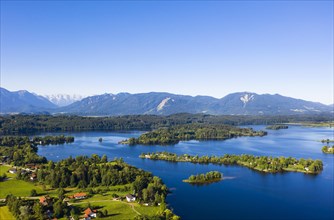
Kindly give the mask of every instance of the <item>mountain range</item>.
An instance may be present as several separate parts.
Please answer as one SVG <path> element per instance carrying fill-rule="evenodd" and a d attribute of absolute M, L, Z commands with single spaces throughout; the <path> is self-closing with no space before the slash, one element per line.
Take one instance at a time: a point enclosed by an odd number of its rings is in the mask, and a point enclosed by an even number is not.
<path fill-rule="evenodd" d="M 220 99 L 215 98 L 208 96 L 190 96 L 159 92 L 155 92 L 134 94 L 127 93 L 111 94 L 105 94 L 87 97 L 68 105 L 59 107 L 61 98 L 67 96 L 48 96 L 49 99 L 26 91 L 11 92 L 1 87 L 1 101 L 0 112 L 3 114 L 24 112 L 29 113 L 48 112 L 52 114 L 70 114 L 95 116 L 116 115 L 150 114 L 165 115 L 184 112 L 191 113 L 202 113 L 219 115 L 223 114 L 230 115 L 281 115 L 304 114 L 316 114 L 333 112 L 333 105 L 325 105 L 320 103 L 307 101 L 288 97 L 277 94 L 264 94 L 260 95 L 255 93 L 245 92 L 232 93 Z M 54 103 L 50 102 L 52 99 Z"/>

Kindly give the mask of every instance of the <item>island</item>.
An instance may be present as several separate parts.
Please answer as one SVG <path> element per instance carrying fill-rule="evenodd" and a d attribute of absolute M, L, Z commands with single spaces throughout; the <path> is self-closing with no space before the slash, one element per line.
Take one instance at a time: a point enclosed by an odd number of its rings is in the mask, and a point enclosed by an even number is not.
<path fill-rule="evenodd" d="M 288 157 L 283 157 L 283 156 L 274 158 L 270 156 L 256 156 L 244 154 L 240 155 L 234 155 L 226 154 L 223 156 L 192 156 L 187 154 L 179 155 L 173 153 L 165 152 L 154 152 L 150 153 L 143 153 L 138 157 L 145 159 L 158 160 L 162 160 L 174 162 L 186 162 L 204 164 L 232 165 L 237 165 L 247 167 L 253 170 L 269 173 L 285 172 L 289 171 L 296 172 L 301 172 L 307 174 L 316 174 L 320 173 L 323 169 L 323 164 L 321 160 L 305 159 L 302 158 L 298 160 L 296 158 Z"/>
<path fill-rule="evenodd" d="M 221 181 L 223 176 L 223 174 L 217 171 L 212 171 L 202 174 L 192 175 L 187 179 L 183 180 L 183 182 L 186 182 L 192 184 L 201 184 L 199 185 L 205 184 L 209 184 L 215 182 Z"/>
<path fill-rule="evenodd" d="M 166 206 L 165 199 L 169 191 L 167 187 L 160 178 L 148 172 L 125 163 L 121 157 L 109 161 L 106 155 L 100 156 L 94 154 L 90 157 L 84 156 L 71 157 L 55 162 L 38 155 L 35 143 L 31 138 L 19 136 L 10 137 L 0 137 L 0 198 L 6 206 L 6 215 L 18 219 L 24 216 L 32 216 L 28 219 L 81 219 L 86 216 L 102 219 L 108 219 L 115 215 L 122 219 L 147 219 L 176 220 L 180 219 Z M 48 138 L 44 140 L 53 139 L 57 141 L 56 137 Z"/>
<path fill-rule="evenodd" d="M 323 146 L 322 148 L 322 152 L 328 154 L 334 154 L 334 144 L 332 147 L 328 146 Z"/>
<path fill-rule="evenodd" d="M 288 129 L 288 126 L 286 125 L 281 125 L 277 124 L 275 125 L 271 125 L 266 127 L 266 129 L 272 130 L 287 129 Z"/>
<path fill-rule="evenodd" d="M 179 143 L 179 141 L 194 140 L 224 140 L 244 136 L 264 136 L 268 133 L 264 131 L 255 131 L 251 128 L 241 128 L 233 126 L 228 125 L 208 124 L 194 124 L 190 124 L 173 126 L 166 128 L 161 128 L 145 133 L 141 135 L 137 138 L 131 138 L 119 143 L 133 145 L 139 144 L 142 145 L 170 145 Z"/>

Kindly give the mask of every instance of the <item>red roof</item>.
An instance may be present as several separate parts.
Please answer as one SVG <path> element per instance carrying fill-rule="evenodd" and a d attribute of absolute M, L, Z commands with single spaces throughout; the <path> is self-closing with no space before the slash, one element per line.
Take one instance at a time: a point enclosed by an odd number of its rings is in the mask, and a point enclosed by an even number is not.
<path fill-rule="evenodd" d="M 88 208 L 84 211 L 85 215 L 89 216 L 91 214 L 96 212 L 96 210 L 93 211 L 89 208 Z"/>
<path fill-rule="evenodd" d="M 43 203 L 47 201 L 45 200 L 47 200 L 45 196 L 41 196 L 43 197 L 40 197 L 40 203 Z"/>
<path fill-rule="evenodd" d="M 76 197 L 83 197 L 87 196 L 87 194 L 82 192 L 81 193 L 77 193 L 72 196 Z"/>

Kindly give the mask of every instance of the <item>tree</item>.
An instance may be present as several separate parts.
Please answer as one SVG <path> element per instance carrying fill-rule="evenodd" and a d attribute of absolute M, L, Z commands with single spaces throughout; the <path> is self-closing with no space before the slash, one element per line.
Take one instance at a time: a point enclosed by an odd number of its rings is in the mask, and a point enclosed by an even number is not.
<path fill-rule="evenodd" d="M 70 185 L 71 187 L 75 187 L 77 184 L 76 179 L 74 174 L 72 174 L 70 178 Z"/>
<path fill-rule="evenodd" d="M 141 193 L 142 189 L 146 188 L 147 184 L 147 183 L 146 179 L 142 176 L 137 176 L 135 180 L 132 185 L 135 192 L 139 194 Z"/>
<path fill-rule="evenodd" d="M 142 190 L 142 198 L 144 202 L 148 201 L 148 193 L 146 188 Z"/>
<path fill-rule="evenodd" d="M 84 182 L 86 181 L 80 180 L 77 186 L 79 188 L 85 188 L 87 184 Z"/>
<path fill-rule="evenodd" d="M 107 163 L 108 161 L 107 155 L 104 154 L 101 159 L 101 163 Z"/>
<path fill-rule="evenodd" d="M 0 182 L 5 180 L 7 177 L 6 173 L 3 173 L 0 177 Z"/>
<path fill-rule="evenodd" d="M 30 197 L 31 195 L 33 197 L 38 195 L 36 190 L 34 189 L 32 189 L 30 193 Z"/>
<path fill-rule="evenodd" d="M 78 213 L 77 215 L 76 210 L 73 206 L 70 212 L 70 215 L 76 220 L 80 219 L 79 218 Z"/>
<path fill-rule="evenodd" d="M 163 200 L 160 205 L 160 212 L 161 214 L 165 211 L 167 207 L 165 202 Z"/>
<path fill-rule="evenodd" d="M 155 193 L 154 202 L 156 203 L 160 203 L 161 202 L 161 198 L 158 192 Z"/>
<path fill-rule="evenodd" d="M 43 220 L 44 218 L 42 205 L 41 207 L 40 203 L 37 203 L 35 202 L 33 207 L 34 217 L 39 220 Z"/>
<path fill-rule="evenodd" d="M 97 218 L 102 218 L 103 217 L 103 213 L 99 211 L 97 213 Z"/>
<path fill-rule="evenodd" d="M 59 199 L 62 200 L 64 199 L 64 195 L 65 193 L 64 189 L 60 187 L 57 192 L 58 196 Z"/>
<path fill-rule="evenodd" d="M 63 216 L 64 214 L 61 200 L 59 200 L 55 203 L 54 203 L 53 207 L 54 211 L 54 216 L 58 218 Z"/>
<path fill-rule="evenodd" d="M 30 214 L 29 206 L 22 206 L 19 208 L 20 214 L 20 218 L 23 219 L 27 219 Z"/>
<path fill-rule="evenodd" d="M 327 152 L 328 151 L 328 147 L 327 146 L 323 146 L 322 149 L 323 152 Z"/>

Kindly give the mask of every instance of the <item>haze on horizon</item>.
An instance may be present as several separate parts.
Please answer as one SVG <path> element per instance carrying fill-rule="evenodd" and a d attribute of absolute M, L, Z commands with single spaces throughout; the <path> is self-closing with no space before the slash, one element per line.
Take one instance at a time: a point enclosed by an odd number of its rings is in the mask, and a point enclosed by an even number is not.
<path fill-rule="evenodd" d="M 1 1 L 1 77 L 0 86 L 12 91 L 24 89 L 42 95 L 59 93 L 87 95 L 126 92 L 132 93 L 157 92 L 167 92 L 188 95 L 207 95 L 220 98 L 230 93 L 247 91 L 261 94 L 265 93 L 282 95 L 329 104 L 333 103 L 333 1 L 289 1 L 187 2 L 81 2 Z"/>

